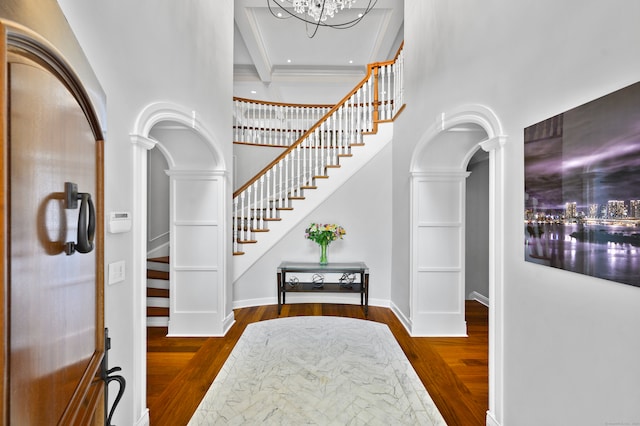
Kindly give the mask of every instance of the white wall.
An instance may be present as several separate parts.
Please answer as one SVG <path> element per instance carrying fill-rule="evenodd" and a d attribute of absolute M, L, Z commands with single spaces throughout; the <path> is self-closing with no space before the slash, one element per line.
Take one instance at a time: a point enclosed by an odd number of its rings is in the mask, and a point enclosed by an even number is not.
<path fill-rule="evenodd" d="M 105 147 L 105 206 L 107 211 L 131 211 L 133 203 L 133 162 L 130 136 L 137 116 L 149 103 L 162 101 L 173 103 L 196 112 L 198 119 L 212 132 L 227 165 L 232 164 L 232 98 L 233 2 L 229 0 L 210 2 L 200 1 L 178 2 L 170 0 L 107 1 L 87 0 L 60 0 L 61 5 L 107 95 L 108 130 Z M 141 371 L 136 358 L 141 355 L 136 353 L 141 344 L 134 331 L 138 321 L 133 315 L 137 287 L 144 284 L 132 279 L 131 272 L 128 268 L 126 280 L 106 288 L 106 323 L 112 338 L 112 349 L 109 355 L 110 364 L 121 366 L 128 385 L 124 398 L 116 412 L 114 424 L 135 425 L 145 414 L 146 401 L 141 398 L 144 392 L 145 371 Z M 129 269 L 133 260 L 133 232 L 124 234 L 106 234 L 105 264 L 124 259 Z"/>
<path fill-rule="evenodd" d="M 149 207 L 147 210 L 147 251 L 152 257 L 165 256 L 169 256 L 169 178 L 166 172 L 169 168 L 165 158 L 159 149 L 153 149 L 148 152 L 148 157 L 147 180 L 148 184 L 147 201 Z"/>
<path fill-rule="evenodd" d="M 304 238 L 304 232 L 309 223 L 335 223 L 344 227 L 347 233 L 343 239 L 332 242 L 328 248 L 328 261 L 333 262 L 363 261 L 370 267 L 370 290 L 369 297 L 371 305 L 380 304 L 386 305 L 390 297 L 391 288 L 395 283 L 391 276 L 390 262 L 391 222 L 391 207 L 388 201 L 392 192 L 390 178 L 391 150 L 392 142 L 379 153 L 312 213 L 297 225 L 233 284 L 233 298 L 235 307 L 277 303 L 276 280 L 276 269 L 283 260 L 319 262 L 320 250 L 317 244 Z M 326 301 L 336 299 L 335 295 L 326 294 L 315 298 L 314 301 Z M 353 295 L 351 302 L 359 303 L 359 296 Z M 287 301 L 294 301 L 293 295 L 287 295 Z"/>
<path fill-rule="evenodd" d="M 487 157 L 483 161 L 471 162 L 468 169 L 471 173 L 466 182 L 466 204 L 465 249 L 466 253 L 465 260 L 465 294 L 467 298 L 474 292 L 488 298 L 489 294 L 489 176 L 489 161 Z"/>
<path fill-rule="evenodd" d="M 234 144 L 233 153 L 234 151 L 234 180 L 233 187 L 235 191 L 247 182 L 282 153 L 287 149 L 279 147 L 241 144 Z"/>
<path fill-rule="evenodd" d="M 504 148 L 505 162 L 505 240 L 498 242 L 504 254 L 504 405 L 497 418 L 502 425 L 600 425 L 618 422 L 640 422 L 640 375 L 638 325 L 640 321 L 640 289 L 524 262 L 522 230 L 524 197 L 523 130 L 526 126 L 640 80 L 640 57 L 638 53 L 640 3 L 625 1 L 569 0 L 562 2 L 543 0 L 537 2 L 405 0 L 406 108 L 394 130 L 398 143 L 393 147 L 394 225 L 393 276 L 408 287 L 405 239 L 409 201 L 407 176 L 412 152 L 424 131 L 440 118 L 440 114 L 466 104 L 482 104 L 492 109 L 498 116 L 508 137 Z M 408 313 L 408 288 L 393 288 L 392 301 Z"/>

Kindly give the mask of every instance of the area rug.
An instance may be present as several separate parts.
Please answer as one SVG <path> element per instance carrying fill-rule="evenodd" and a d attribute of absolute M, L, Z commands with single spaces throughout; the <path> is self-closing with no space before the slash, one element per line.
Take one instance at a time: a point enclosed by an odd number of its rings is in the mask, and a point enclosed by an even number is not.
<path fill-rule="evenodd" d="M 387 325 L 370 321 L 346 318 L 314 316 L 310 317 L 290 317 L 249 324 L 188 424 L 193 426 L 226 424 L 233 425 L 265 424 L 278 425 L 445 425 L 444 420 Z"/>

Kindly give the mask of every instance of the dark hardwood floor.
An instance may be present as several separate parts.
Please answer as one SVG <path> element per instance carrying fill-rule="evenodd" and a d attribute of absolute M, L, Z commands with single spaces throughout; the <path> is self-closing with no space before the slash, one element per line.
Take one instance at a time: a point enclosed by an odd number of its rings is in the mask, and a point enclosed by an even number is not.
<path fill-rule="evenodd" d="M 466 301 L 466 315 L 469 338 L 412 338 L 389 308 L 370 307 L 368 319 L 387 324 L 407 356 L 449 426 L 472 426 L 485 424 L 485 414 L 488 407 L 488 309 L 478 302 Z M 277 306 L 271 305 L 234 310 L 236 322 L 225 337 L 207 338 L 166 338 L 167 328 L 149 328 L 147 342 L 147 392 L 150 421 L 153 426 L 169 425 L 173 426 L 186 425 L 247 325 L 259 321 L 278 318 Z M 364 319 L 362 309 L 356 305 L 318 304 L 284 304 L 281 316 L 308 316 L 317 315 L 351 317 Z"/>

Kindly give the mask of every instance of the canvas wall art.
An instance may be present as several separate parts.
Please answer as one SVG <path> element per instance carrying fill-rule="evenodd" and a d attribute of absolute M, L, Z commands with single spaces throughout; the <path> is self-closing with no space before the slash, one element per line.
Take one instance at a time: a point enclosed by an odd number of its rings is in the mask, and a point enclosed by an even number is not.
<path fill-rule="evenodd" d="M 526 261 L 640 287 L 640 82 L 627 87 L 528 127 L 524 129 L 525 179 L 525 205 L 524 228 Z"/>

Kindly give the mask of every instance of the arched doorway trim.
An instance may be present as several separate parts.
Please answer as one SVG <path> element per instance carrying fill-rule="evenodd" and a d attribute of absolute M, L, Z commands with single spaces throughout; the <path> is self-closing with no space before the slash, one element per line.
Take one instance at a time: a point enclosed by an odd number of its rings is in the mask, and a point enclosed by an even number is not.
<path fill-rule="evenodd" d="M 423 152 L 431 142 L 435 139 L 437 135 L 445 131 L 461 125 L 470 124 L 475 124 L 481 127 L 487 133 L 487 142 L 496 138 L 504 140 L 502 126 L 496 114 L 489 108 L 483 105 L 472 104 L 458 107 L 450 111 L 441 113 L 437 120 L 427 129 L 420 139 L 413 153 L 410 165 L 410 173 L 421 172 L 424 168 L 423 159 Z"/>
<path fill-rule="evenodd" d="M 418 273 L 419 225 L 423 219 L 420 212 L 421 180 L 430 180 L 427 185 L 433 195 L 438 196 L 438 192 L 445 193 L 435 180 L 428 177 L 439 175 L 438 180 L 449 180 L 450 188 L 461 188 L 460 176 L 470 157 L 475 149 L 467 150 L 458 161 L 460 168 L 442 169 L 438 158 L 428 159 L 425 155 L 432 143 L 438 143 L 438 136 L 444 132 L 455 127 L 471 123 L 480 126 L 486 133 L 486 138 L 478 143 L 479 147 L 489 153 L 489 252 L 489 407 L 486 420 L 488 425 L 500 425 L 503 419 L 503 315 L 504 226 L 504 157 L 502 148 L 507 140 L 498 116 L 487 106 L 474 104 L 461 106 L 441 114 L 422 136 L 413 153 L 410 165 L 411 181 L 411 211 L 410 215 L 411 255 L 410 265 L 411 327 L 415 325 L 413 321 L 417 304 L 414 298 L 418 297 L 416 290 Z M 450 223 L 440 223 L 445 230 L 448 226 L 454 227 L 458 224 L 455 219 Z M 458 217 L 464 217 L 463 212 L 457 211 Z M 459 209 L 463 209 L 463 204 L 458 204 Z"/>
<path fill-rule="evenodd" d="M 147 222 L 147 164 L 148 150 L 159 148 L 167 160 L 169 168 L 168 174 L 172 180 L 171 208 L 181 201 L 181 190 L 195 186 L 215 189 L 215 196 L 206 196 L 204 202 L 215 207 L 216 217 L 185 218 L 179 225 L 184 225 L 177 233 L 181 233 L 181 242 L 195 229 L 215 235 L 217 240 L 215 244 L 219 259 L 215 265 L 206 264 L 206 260 L 195 265 L 188 265 L 177 271 L 170 271 L 172 275 L 199 274 L 205 280 L 214 275 L 218 288 L 215 292 L 215 307 L 204 306 L 197 313 L 183 307 L 172 308 L 186 319 L 175 322 L 180 324 L 180 328 L 175 334 L 189 335 L 189 326 L 203 324 L 210 328 L 193 330 L 193 335 L 224 335 L 234 322 L 229 299 L 227 262 L 228 231 L 227 196 L 230 189 L 226 164 L 220 146 L 212 135 L 190 109 L 172 103 L 158 102 L 147 105 L 137 116 L 131 134 L 133 170 L 133 210 L 132 214 L 133 250 L 132 274 L 134 286 L 134 373 L 134 399 L 146 405 L 146 280 Z M 168 145 L 151 137 L 150 133 L 155 126 L 164 122 L 171 122 L 193 130 L 207 147 L 202 150 L 211 153 L 211 169 L 203 170 L 198 166 L 190 168 L 188 164 L 179 164 Z M 175 234 L 175 220 L 171 225 L 171 232 Z"/>
<path fill-rule="evenodd" d="M 223 154 L 219 149 L 219 145 L 213 136 L 199 120 L 195 112 L 179 105 L 165 102 L 159 102 L 150 104 L 141 111 L 136 120 L 131 137 L 142 137 L 148 139 L 152 128 L 158 123 L 167 121 L 179 123 L 186 127 L 190 127 L 203 137 L 212 153 L 216 161 L 217 165 L 216 170 L 227 172 L 227 168 L 225 163 Z"/>

